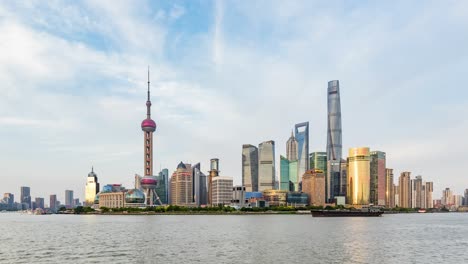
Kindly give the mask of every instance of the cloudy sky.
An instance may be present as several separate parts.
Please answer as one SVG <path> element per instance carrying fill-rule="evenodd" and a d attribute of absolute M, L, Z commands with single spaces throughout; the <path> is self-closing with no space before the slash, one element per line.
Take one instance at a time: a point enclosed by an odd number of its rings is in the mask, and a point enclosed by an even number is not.
<path fill-rule="evenodd" d="M 285 144 L 295 123 L 310 121 L 310 151 L 324 151 L 326 143 L 326 90 L 328 80 L 339 79 L 341 86 L 344 148 L 363 146 L 387 152 L 387 167 L 394 168 L 396 179 L 401 171 L 411 171 L 413 176 L 420 175 L 427 181 L 434 181 L 435 197 L 439 197 L 442 188 L 449 187 L 460 195 L 468 185 L 468 118 L 468 91 L 466 87 L 468 68 L 468 1 L 127 1 L 103 1 L 2 1 L 0 15 L 0 192 L 12 192 L 19 198 L 19 186 L 31 186 L 32 197 L 47 197 L 55 192 L 63 202 L 65 189 L 72 189 L 82 201 L 87 173 L 93 164 L 101 183 L 121 183 L 128 187 L 132 186 L 134 173 L 143 173 L 143 136 L 139 124 L 145 117 L 145 98 L 147 66 L 151 67 L 153 116 L 159 126 L 155 135 L 155 166 L 173 171 L 179 162 L 202 162 L 202 169 L 207 172 L 210 158 L 219 157 L 222 175 L 234 177 L 235 183 L 241 183 L 241 145 L 247 143 L 256 145 L 263 141 L 276 140 L 276 157 L 285 152 Z"/>

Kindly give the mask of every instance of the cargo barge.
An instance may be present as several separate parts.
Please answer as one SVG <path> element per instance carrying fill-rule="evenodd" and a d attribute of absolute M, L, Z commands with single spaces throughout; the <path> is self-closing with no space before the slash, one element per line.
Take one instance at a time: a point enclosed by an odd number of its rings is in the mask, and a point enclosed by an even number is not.
<path fill-rule="evenodd" d="M 313 217 L 377 217 L 381 216 L 384 212 L 380 209 L 382 208 L 365 207 L 360 210 L 350 210 L 346 209 L 340 210 L 311 210 L 311 213 Z"/>

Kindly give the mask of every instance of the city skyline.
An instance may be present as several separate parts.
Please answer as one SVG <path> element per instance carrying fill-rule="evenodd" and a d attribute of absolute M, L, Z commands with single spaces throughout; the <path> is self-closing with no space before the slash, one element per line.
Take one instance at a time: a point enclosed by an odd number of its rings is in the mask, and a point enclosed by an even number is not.
<path fill-rule="evenodd" d="M 463 178 L 466 166 L 439 154 L 456 152 L 459 159 L 467 158 L 466 141 L 460 140 L 468 127 L 463 115 L 468 112 L 466 91 L 459 87 L 461 71 L 467 64 L 465 49 L 447 47 L 442 44 L 465 45 L 467 37 L 463 30 L 468 20 L 457 11 L 466 9 L 465 3 L 429 4 L 427 17 L 412 11 L 419 9 L 415 4 L 398 3 L 394 7 L 365 5 L 322 7 L 315 10 L 316 2 L 299 8 L 292 4 L 281 7 L 288 17 L 297 17 L 295 23 L 274 15 L 277 7 L 255 4 L 265 10 L 253 33 L 276 27 L 279 31 L 256 38 L 241 29 L 233 32 L 234 14 L 247 18 L 243 25 L 249 25 L 252 12 L 242 3 L 217 2 L 191 7 L 171 3 L 146 9 L 123 2 L 116 5 L 103 3 L 73 4 L 57 3 L 38 7 L 10 2 L 0 7 L 0 31 L 6 39 L 6 48 L 0 52 L 1 70 L 0 129 L 3 150 L 0 168 L 8 177 L 2 177 L 2 192 L 11 192 L 18 198 L 20 185 L 31 187 L 31 197 L 47 197 L 54 193 L 64 203 L 64 190 L 74 190 L 74 197 L 84 200 L 83 186 L 90 167 L 94 165 L 101 184 L 118 183 L 131 187 L 134 173 L 141 173 L 141 131 L 136 127 L 144 109 L 142 103 L 146 65 L 152 66 L 154 88 L 155 116 L 161 128 L 155 138 L 155 171 L 167 167 L 171 172 L 181 160 L 192 164 L 199 162 L 206 168 L 210 159 L 216 156 L 223 161 L 223 174 L 233 176 L 235 186 L 241 182 L 241 160 L 239 149 L 242 144 L 275 140 L 276 181 L 279 175 L 279 161 L 292 126 L 306 120 L 310 122 L 309 137 L 310 152 L 325 151 L 326 139 L 326 81 L 340 79 L 343 119 L 343 152 L 354 146 L 369 146 L 371 150 L 385 151 L 387 155 L 387 167 L 394 169 L 395 179 L 405 170 L 435 184 L 437 195 L 448 186 L 456 193 L 461 194 L 468 184 Z M 181 25 L 197 20 L 193 15 L 197 9 L 207 9 L 206 14 L 197 25 L 200 31 L 181 29 Z M 348 46 L 317 44 L 331 35 Z M 354 14 L 375 10 L 372 16 L 360 18 L 347 27 Z M 326 20 L 326 32 L 321 31 L 324 22 L 313 19 L 314 15 L 331 17 L 333 21 Z M 99 18 L 98 12 L 108 21 L 120 16 L 122 24 L 107 24 Z M 443 32 L 437 24 L 450 25 L 453 31 Z M 94 9 L 85 20 L 79 12 Z M 68 22 L 65 27 L 56 22 L 66 16 Z M 399 26 L 390 26 L 389 18 L 400 22 Z M 282 102 L 295 102 L 294 107 L 283 107 Z M 252 39 L 251 45 L 243 46 L 244 39 Z M 185 43 L 195 43 L 194 48 L 187 48 Z M 286 25 L 292 34 L 280 30 Z M 110 34 L 114 29 L 123 36 Z M 435 49 L 439 51 L 436 56 L 430 52 Z M 62 9 L 71 13 L 53 12 Z M 345 10 L 351 15 L 342 16 Z"/>

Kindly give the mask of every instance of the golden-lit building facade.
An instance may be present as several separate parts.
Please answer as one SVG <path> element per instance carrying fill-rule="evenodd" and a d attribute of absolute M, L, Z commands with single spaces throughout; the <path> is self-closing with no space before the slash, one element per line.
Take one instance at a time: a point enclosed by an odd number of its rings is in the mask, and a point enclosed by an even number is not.
<path fill-rule="evenodd" d="M 269 206 L 286 206 L 287 204 L 287 195 L 288 191 L 282 190 L 266 190 L 262 192 L 265 201 L 269 203 Z"/>
<path fill-rule="evenodd" d="M 353 205 L 365 205 L 369 204 L 370 192 L 370 149 L 367 147 L 361 147 L 357 148 L 353 148 L 349 149 L 348 164 L 348 174 L 347 203 Z"/>
<path fill-rule="evenodd" d="M 84 201 L 85 206 L 93 206 L 96 195 L 99 191 L 99 185 L 97 176 L 92 167 L 92 170 L 88 175 L 85 190 L 85 203 Z"/>

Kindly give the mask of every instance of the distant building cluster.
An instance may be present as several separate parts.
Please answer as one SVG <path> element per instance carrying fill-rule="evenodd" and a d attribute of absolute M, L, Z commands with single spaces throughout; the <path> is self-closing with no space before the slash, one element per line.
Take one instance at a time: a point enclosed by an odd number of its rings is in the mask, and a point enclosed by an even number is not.
<path fill-rule="evenodd" d="M 248 207 L 293 206 L 298 207 L 336 205 L 362 206 L 371 204 L 389 208 L 432 208 L 468 211 L 468 188 L 463 195 L 456 195 L 448 188 L 443 190 L 441 199 L 433 200 L 433 182 L 423 181 L 422 175 L 411 179 L 411 173 L 406 171 L 400 173 L 399 178 L 395 178 L 393 169 L 387 167 L 387 156 L 385 152 L 371 150 L 367 147 L 349 148 L 347 157 L 343 158 L 340 89 L 339 80 L 328 82 L 327 99 L 328 104 L 327 125 L 327 140 L 326 151 L 311 152 L 309 148 L 309 122 L 303 122 L 295 125 L 286 144 L 286 155 L 280 155 L 278 176 L 275 157 L 275 141 L 270 140 L 259 143 L 258 147 L 250 144 L 243 144 L 242 149 L 242 184 L 234 186 L 232 177 L 222 176 L 219 169 L 220 163 L 216 158 L 210 160 L 210 170 L 204 173 L 200 163 L 192 164 L 180 162 L 170 176 L 168 169 L 163 169 L 157 174 L 153 174 L 153 135 L 157 128 L 156 123 L 151 117 L 150 85 L 148 72 L 147 110 L 146 117 L 141 124 L 144 138 L 143 149 L 143 176 L 135 174 L 135 185 L 128 189 L 120 184 L 107 184 L 101 187 L 93 167 L 86 180 L 84 206 L 99 208 L 141 207 L 171 205 L 194 207 L 215 206 L 232 206 L 238 208 Z M 20 189 L 20 198 L 16 203 L 13 194 L 5 193 L 0 203 L 0 210 L 48 210 L 52 213 L 62 209 L 69 209 L 83 205 L 74 196 L 73 190 L 65 190 L 65 203 L 58 202 L 56 194 L 51 195 L 47 206 L 43 197 L 32 199 L 30 188 L 25 186 Z"/>

